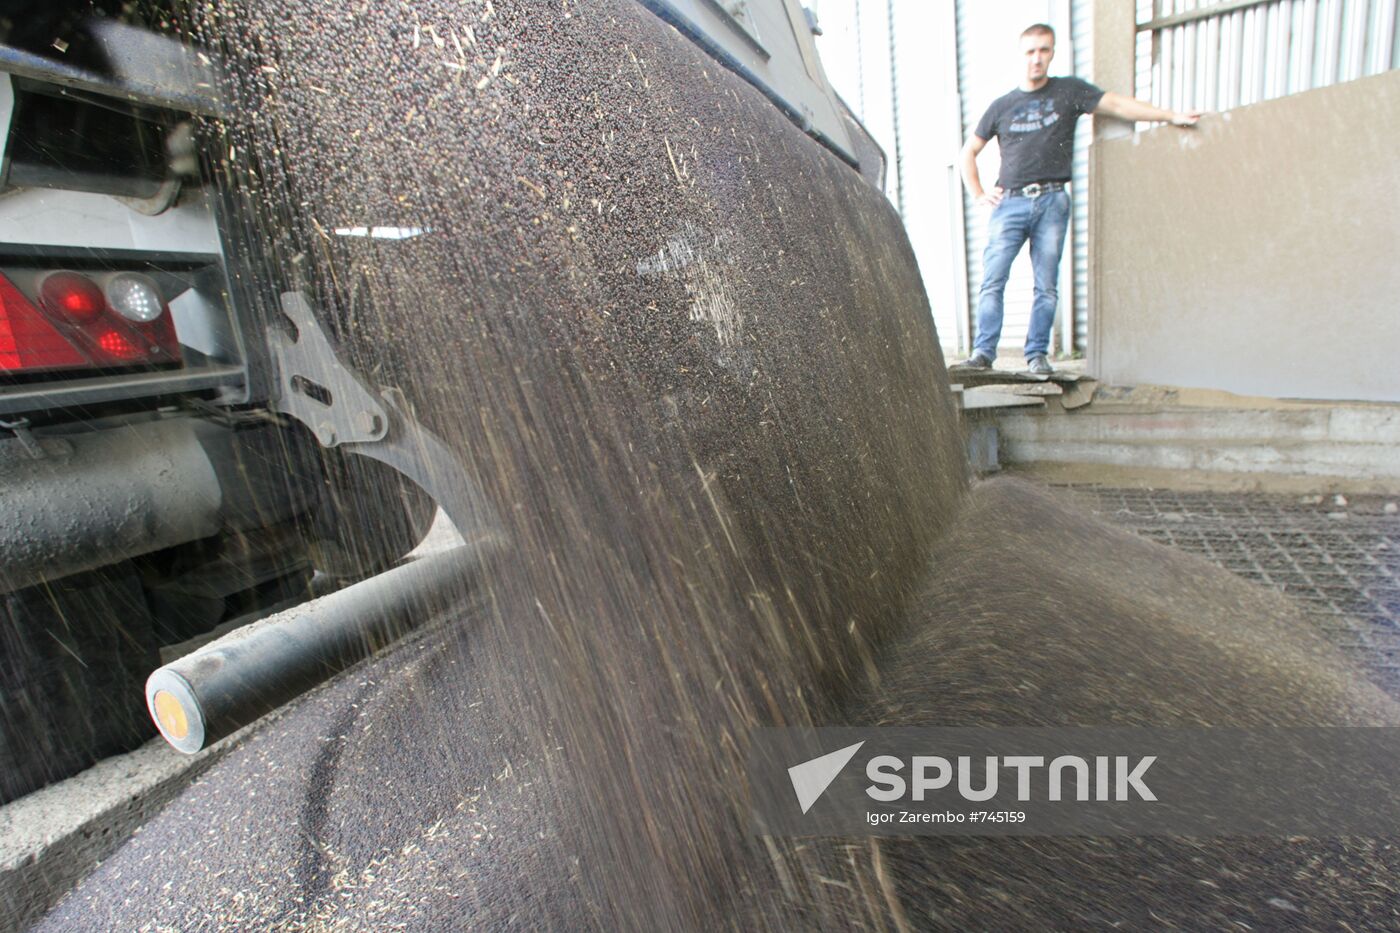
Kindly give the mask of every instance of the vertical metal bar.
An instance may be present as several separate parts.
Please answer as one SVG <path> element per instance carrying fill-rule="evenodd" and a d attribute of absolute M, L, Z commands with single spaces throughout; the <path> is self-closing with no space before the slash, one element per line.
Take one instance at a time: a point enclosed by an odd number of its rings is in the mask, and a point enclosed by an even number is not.
<path fill-rule="evenodd" d="M 1215 110 L 1215 83 L 1218 73 L 1219 49 L 1219 18 L 1213 18 L 1203 23 L 1198 39 L 1198 53 L 1202 59 L 1198 93 L 1199 108 L 1205 110 Z"/>
<path fill-rule="evenodd" d="M 894 0 L 887 0 L 886 5 L 887 49 L 890 71 L 890 91 L 891 125 L 894 153 L 895 205 L 901 218 L 907 218 L 904 190 L 906 179 L 904 175 L 903 153 L 898 92 L 898 77 L 899 73 L 896 43 L 895 9 Z"/>
<path fill-rule="evenodd" d="M 1394 35 L 1391 48 L 1389 62 L 1389 67 L 1393 68 L 1400 67 L 1400 24 L 1395 24 L 1392 28 Z M 1395 14 L 1392 14 L 1392 20 L 1397 18 Z"/>
<path fill-rule="evenodd" d="M 1337 0 L 1318 0 L 1313 31 L 1314 44 L 1312 49 L 1310 87 L 1315 88 L 1323 86 L 1327 41 L 1327 31 L 1331 16 L 1331 6 Z"/>
<path fill-rule="evenodd" d="M 1258 99 L 1258 90 L 1257 85 L 1258 69 L 1257 62 L 1260 51 L 1258 19 L 1260 14 L 1256 7 L 1245 11 L 1245 47 L 1242 64 L 1242 81 L 1241 104 L 1245 106 L 1255 103 Z"/>
<path fill-rule="evenodd" d="M 1169 79 L 1169 36 L 1163 31 L 1158 30 L 1155 34 L 1155 44 L 1153 55 L 1152 87 L 1153 91 L 1152 101 L 1159 106 L 1164 106 L 1166 97 L 1165 87 Z"/>
<path fill-rule="evenodd" d="M 1295 82 L 1298 57 L 1298 47 L 1297 42 L 1300 30 L 1301 3 L 1297 0 L 1290 0 L 1285 7 L 1285 16 L 1287 43 L 1286 54 L 1283 61 L 1284 76 L 1282 80 L 1283 94 L 1292 94 Z"/>
<path fill-rule="evenodd" d="M 1188 102 L 1191 109 L 1200 110 L 1208 109 L 1206 102 L 1210 95 L 1209 80 L 1211 59 L 1216 56 L 1211 43 L 1212 29 L 1214 18 L 1196 23 L 1195 38 L 1195 54 L 1194 93 L 1192 99 Z"/>
<path fill-rule="evenodd" d="M 1156 37 L 1154 32 L 1143 32 L 1138 34 L 1135 52 L 1134 93 L 1137 98 L 1151 101 L 1153 98 L 1152 70 Z"/>
<path fill-rule="evenodd" d="M 1177 72 L 1175 67 L 1176 55 L 1176 42 L 1177 36 L 1175 30 L 1169 28 L 1158 31 L 1162 41 L 1161 60 L 1161 70 L 1158 77 L 1158 106 L 1170 109 Z M 1163 15 L 1172 15 L 1181 11 L 1181 0 L 1163 0 Z M 1141 129 L 1145 124 L 1139 123 L 1137 128 Z"/>
<path fill-rule="evenodd" d="M 1380 73 L 1400 64 L 1394 57 L 1394 48 L 1396 41 L 1396 0 L 1379 0 L 1377 24 L 1375 31 L 1375 43 L 1376 53 L 1373 73 Z"/>
<path fill-rule="evenodd" d="M 1293 44 L 1295 37 L 1295 29 L 1297 0 L 1289 0 L 1280 7 L 1278 19 L 1279 55 L 1277 64 L 1278 72 L 1275 81 L 1275 97 L 1288 95 L 1291 76 L 1291 65 L 1293 58 Z"/>
<path fill-rule="evenodd" d="M 1267 71 L 1269 35 L 1268 9 L 1264 6 L 1254 9 L 1254 36 L 1255 48 L 1251 63 L 1252 70 L 1253 102 L 1262 101 L 1267 95 Z"/>
<path fill-rule="evenodd" d="M 1271 96 L 1272 62 L 1275 52 L 1273 42 L 1276 7 L 1272 5 L 1257 9 L 1256 24 L 1258 32 L 1258 56 L 1256 66 L 1256 76 L 1257 100 L 1265 100 Z"/>
<path fill-rule="evenodd" d="M 1246 106 L 1254 102 L 1253 89 L 1255 42 L 1254 17 L 1253 10 L 1245 10 L 1241 17 L 1241 47 L 1239 99 L 1240 106 Z"/>
<path fill-rule="evenodd" d="M 971 349 L 972 320 L 974 312 L 970 297 L 969 242 L 975 231 L 969 223 L 966 191 L 962 184 L 958 167 L 950 164 L 948 171 L 951 230 L 950 239 L 953 244 L 954 264 L 954 287 L 960 313 L 957 319 L 957 340 L 959 351 Z M 964 62 L 965 58 L 963 4 L 954 0 L 948 6 L 946 27 L 953 32 L 950 84 L 958 91 L 958 105 L 950 118 L 952 142 L 951 148 L 955 150 L 964 139 L 964 114 L 968 106 L 966 98 L 969 89 L 964 86 Z M 855 0 L 858 11 L 859 0 Z"/>
<path fill-rule="evenodd" d="M 1146 92 L 1142 97 L 1156 104 L 1159 100 L 1160 92 L 1160 66 L 1162 43 L 1162 38 L 1159 31 L 1152 31 L 1151 35 L 1149 65 L 1146 80 Z"/>
<path fill-rule="evenodd" d="M 1133 85 L 1134 95 L 1140 99 L 1151 100 L 1150 88 L 1144 79 L 1145 72 L 1150 72 L 1153 36 L 1151 31 L 1140 31 L 1136 32 L 1134 50 L 1134 80 Z M 1159 0 L 1136 0 L 1136 22 L 1139 26 L 1151 20 L 1155 15 Z"/>
<path fill-rule="evenodd" d="M 1375 0 L 1370 5 L 1366 33 L 1367 39 L 1365 65 L 1362 73 L 1366 76 L 1374 75 L 1384 70 L 1379 50 L 1387 46 L 1390 36 L 1386 33 L 1384 22 L 1386 8 L 1392 4 L 1386 0 Z"/>
<path fill-rule="evenodd" d="M 1287 94 L 1287 86 L 1289 55 L 1289 3 L 1281 3 L 1273 6 L 1269 12 L 1273 26 L 1272 31 L 1268 96 L 1273 99 Z"/>
<path fill-rule="evenodd" d="M 1178 37 L 1179 51 L 1179 78 L 1177 84 L 1178 90 L 1172 110 L 1182 110 L 1189 107 L 1193 80 L 1193 24 L 1183 24 L 1179 29 Z"/>
<path fill-rule="evenodd" d="M 857 54 L 856 58 L 857 68 L 857 101 L 858 114 L 862 120 L 866 120 L 868 112 L 866 98 L 863 37 L 861 15 L 862 2 L 856 0 L 854 7 L 854 20 Z"/>
<path fill-rule="evenodd" d="M 1334 12 L 1341 0 L 1320 0 L 1316 31 L 1317 45 L 1314 57 L 1314 75 L 1313 84 L 1314 88 L 1326 86 L 1332 82 L 1334 76 L 1329 73 L 1329 49 L 1332 45 L 1334 29 Z M 1335 58 L 1331 58 L 1331 69 L 1335 72 Z"/>
<path fill-rule="evenodd" d="M 1141 30 L 1136 33 L 1134 48 L 1134 74 L 1133 89 L 1134 95 L 1140 99 L 1150 100 L 1150 89 L 1144 85 L 1144 72 L 1150 69 L 1152 32 Z M 1155 16 L 1158 0 L 1136 0 L 1136 24 L 1140 26 L 1149 21 Z"/>
<path fill-rule="evenodd" d="M 1352 26 L 1354 19 L 1355 3 L 1351 0 L 1339 0 L 1339 5 L 1341 10 L 1338 29 L 1339 37 L 1336 73 L 1332 83 L 1340 83 L 1346 80 L 1351 68 Z"/>
<path fill-rule="evenodd" d="M 1272 97 L 1273 72 L 1273 63 L 1277 51 L 1274 43 L 1276 19 L 1276 5 L 1259 8 L 1257 16 L 1257 23 L 1259 30 L 1259 53 L 1257 69 L 1258 100 L 1264 100 Z"/>
<path fill-rule="evenodd" d="M 1180 109 L 1183 92 L 1184 67 L 1183 62 L 1185 47 L 1184 40 L 1185 26 L 1178 26 L 1171 29 L 1172 41 L 1171 82 L 1165 107 L 1170 110 Z"/>
<path fill-rule="evenodd" d="M 1299 65 L 1298 82 L 1294 90 L 1299 92 L 1311 89 L 1313 85 L 1314 63 L 1316 52 L 1316 43 L 1319 1 L 1315 0 L 1303 0 L 1303 23 L 1301 37 L 1299 43 Z"/>
<path fill-rule="evenodd" d="M 1357 78 L 1373 74 L 1373 69 L 1376 21 L 1378 17 L 1378 8 L 1383 0 L 1361 0 L 1358 13 L 1361 24 L 1361 40 L 1356 71 Z"/>
<path fill-rule="evenodd" d="M 1189 26 L 1183 24 L 1173 28 L 1174 55 L 1173 60 L 1172 91 L 1168 109 L 1179 110 L 1183 108 L 1188 76 L 1187 44 L 1189 33 Z M 1191 11 L 1197 6 L 1197 0 L 1176 0 L 1175 12 L 1179 13 Z"/>
<path fill-rule="evenodd" d="M 1321 69 L 1317 86 L 1326 86 L 1336 83 L 1339 73 L 1340 56 L 1343 40 L 1342 32 L 1344 8 L 1344 0 L 1328 0 L 1328 7 Z"/>
<path fill-rule="evenodd" d="M 1221 28 L 1222 22 L 1220 18 L 1214 18 L 1208 22 L 1208 36 L 1206 62 L 1205 93 L 1201 102 L 1201 108 L 1214 111 L 1220 109 L 1219 79 L 1220 73 L 1220 59 L 1222 54 L 1221 37 Z"/>
<path fill-rule="evenodd" d="M 1259 30 L 1253 22 L 1257 19 L 1255 10 L 1245 10 L 1245 29 L 1243 29 L 1243 40 L 1240 44 L 1239 67 L 1239 106 L 1248 106 L 1259 99 L 1259 90 L 1253 85 L 1259 75 L 1259 69 L 1253 64 L 1259 54 Z"/>
<path fill-rule="evenodd" d="M 1366 75 L 1366 44 L 1370 21 L 1370 3 L 1366 0 L 1351 0 L 1348 39 L 1348 61 L 1344 80 L 1353 80 Z"/>
<path fill-rule="evenodd" d="M 1302 76 L 1304 57 L 1307 46 L 1306 23 L 1306 15 L 1308 0 L 1297 0 L 1291 5 L 1292 15 L 1288 84 L 1287 93 L 1292 94 L 1302 90 Z"/>
<path fill-rule="evenodd" d="M 1183 58 L 1183 91 L 1176 110 L 1191 110 L 1196 108 L 1198 60 L 1197 53 L 1197 37 L 1201 23 L 1192 23 L 1185 27 Z"/>
<path fill-rule="evenodd" d="M 1266 97 L 1266 73 L 1269 35 L 1267 9 L 1261 7 L 1253 10 L 1254 16 L 1253 28 L 1254 50 L 1250 61 L 1252 94 L 1251 103 L 1257 103 Z"/>
<path fill-rule="evenodd" d="M 1380 0 L 1357 0 L 1356 31 L 1354 51 L 1355 55 L 1355 63 L 1353 69 L 1353 77 L 1358 79 L 1370 74 L 1370 49 L 1375 18 L 1373 7 Z"/>
<path fill-rule="evenodd" d="M 1219 105 L 1220 110 L 1228 110 L 1236 106 L 1233 91 L 1236 33 L 1234 16 L 1228 16 L 1221 19 L 1221 55 Z"/>
<path fill-rule="evenodd" d="M 1230 105 L 1228 90 L 1230 49 L 1232 40 L 1231 19 L 1227 16 L 1218 19 L 1218 64 L 1216 68 L 1217 75 L 1215 85 L 1215 109 L 1222 111 L 1229 109 Z"/>
<path fill-rule="evenodd" d="M 1158 106 L 1162 106 L 1164 102 L 1163 88 L 1167 74 L 1167 67 L 1165 63 L 1167 51 L 1167 37 L 1159 30 L 1154 36 L 1153 62 L 1151 79 L 1152 93 L 1151 101 Z"/>
<path fill-rule="evenodd" d="M 1261 12 L 1261 20 L 1266 26 L 1261 38 L 1264 53 L 1261 71 L 1261 99 L 1269 99 L 1280 95 L 1281 91 L 1275 91 L 1280 73 L 1286 75 L 1286 32 L 1280 42 L 1279 29 L 1283 11 L 1279 4 L 1272 4 Z"/>
<path fill-rule="evenodd" d="M 1261 35 L 1261 43 L 1263 54 L 1261 58 L 1261 99 L 1270 99 L 1278 95 L 1275 89 L 1278 75 L 1282 71 L 1286 71 L 1279 65 L 1281 52 L 1286 50 L 1286 45 L 1281 45 L 1278 41 L 1278 28 L 1281 10 L 1277 4 L 1273 4 L 1261 10 L 1260 19 L 1264 28 Z"/>
<path fill-rule="evenodd" d="M 1161 48 L 1158 58 L 1159 68 L 1158 72 L 1154 77 L 1156 92 L 1154 96 L 1154 103 L 1161 108 L 1169 106 L 1173 75 L 1172 66 L 1174 50 L 1174 37 L 1170 29 L 1159 32 Z"/>
<path fill-rule="evenodd" d="M 1357 3 L 1353 0 L 1341 0 L 1342 13 L 1339 28 L 1340 37 L 1337 68 L 1334 83 L 1338 83 L 1348 80 L 1353 76 L 1354 63 L 1354 31 Z"/>
<path fill-rule="evenodd" d="M 1179 56 L 1180 78 L 1178 84 L 1179 90 L 1173 109 L 1182 110 L 1190 106 L 1194 77 L 1194 24 L 1184 24 L 1180 27 L 1179 38 L 1180 51 Z"/>

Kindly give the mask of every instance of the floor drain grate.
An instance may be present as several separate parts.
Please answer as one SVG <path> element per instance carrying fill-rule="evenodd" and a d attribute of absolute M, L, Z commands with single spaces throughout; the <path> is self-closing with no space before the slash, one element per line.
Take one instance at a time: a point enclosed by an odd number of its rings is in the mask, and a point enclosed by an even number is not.
<path fill-rule="evenodd" d="M 1288 594 L 1316 621 L 1322 634 L 1361 664 L 1381 687 L 1400 697 L 1400 514 L 1395 514 L 1394 497 L 1302 497 L 1256 493 L 1184 492 L 1073 485 L 1066 487 L 1087 500 L 1099 516 L 1150 539 L 1202 557 L 1242 577 Z"/>

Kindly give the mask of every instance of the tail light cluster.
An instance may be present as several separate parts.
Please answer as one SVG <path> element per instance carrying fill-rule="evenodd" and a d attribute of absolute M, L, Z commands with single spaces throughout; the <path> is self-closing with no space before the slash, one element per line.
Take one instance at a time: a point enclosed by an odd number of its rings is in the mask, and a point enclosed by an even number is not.
<path fill-rule="evenodd" d="M 9 277 L 0 272 L 0 375 L 47 371 L 161 366 L 180 363 L 180 347 L 170 309 L 155 282 L 147 276 L 132 272 L 86 274 L 70 271 L 51 271 L 36 277 L 32 297 L 19 289 Z"/>

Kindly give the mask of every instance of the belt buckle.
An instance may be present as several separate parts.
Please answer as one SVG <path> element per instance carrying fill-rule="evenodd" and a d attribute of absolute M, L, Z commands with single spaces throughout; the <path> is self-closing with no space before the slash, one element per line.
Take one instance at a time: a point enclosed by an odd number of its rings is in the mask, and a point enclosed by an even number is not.
<path fill-rule="evenodd" d="M 1021 190 L 1023 195 L 1032 199 L 1038 198 L 1043 192 L 1043 186 L 1039 183 L 1035 183 L 1025 186 Z"/>

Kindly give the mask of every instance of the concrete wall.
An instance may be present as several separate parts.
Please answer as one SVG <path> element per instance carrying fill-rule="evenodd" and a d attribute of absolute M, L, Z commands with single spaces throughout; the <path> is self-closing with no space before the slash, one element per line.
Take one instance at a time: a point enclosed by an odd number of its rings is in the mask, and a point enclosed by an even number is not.
<path fill-rule="evenodd" d="M 1206 117 L 1195 132 L 1167 127 L 1095 144 L 1092 160 L 1091 273 L 1095 293 L 1089 366 L 1102 380 L 1119 385 L 1146 383 L 1211 388 L 1268 397 L 1400 401 L 1400 70 Z"/>

